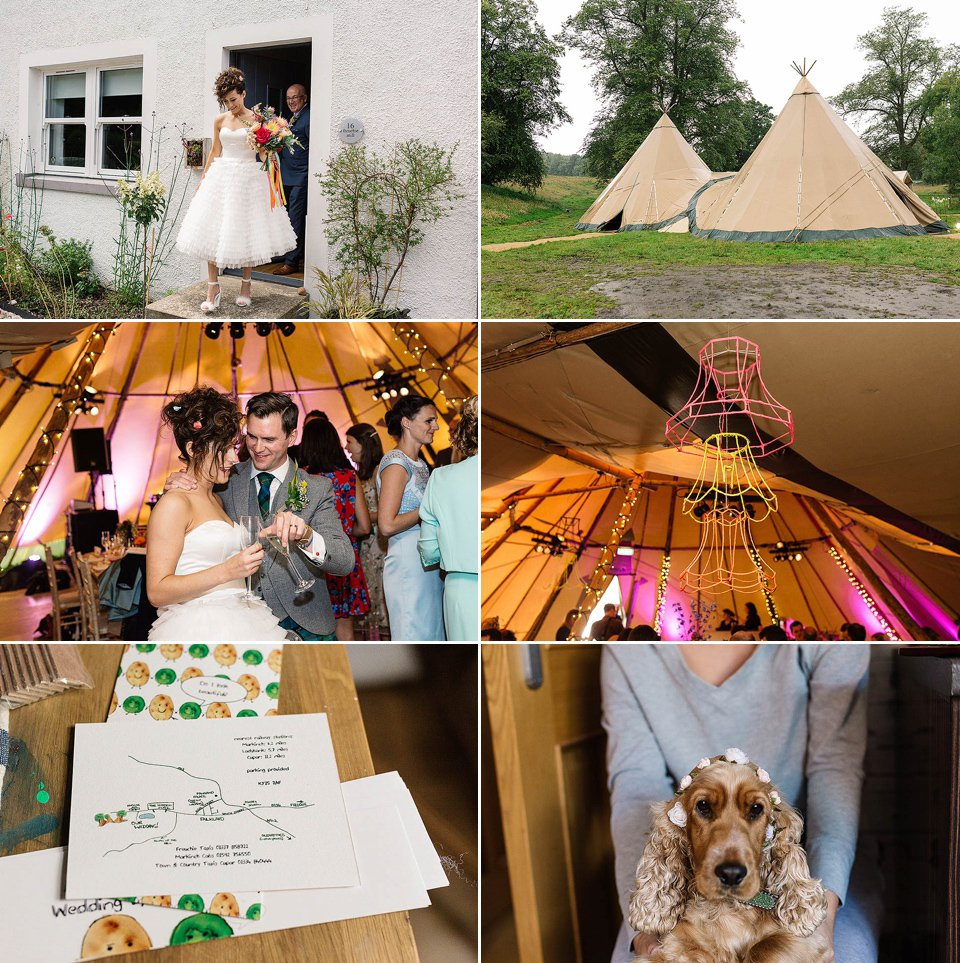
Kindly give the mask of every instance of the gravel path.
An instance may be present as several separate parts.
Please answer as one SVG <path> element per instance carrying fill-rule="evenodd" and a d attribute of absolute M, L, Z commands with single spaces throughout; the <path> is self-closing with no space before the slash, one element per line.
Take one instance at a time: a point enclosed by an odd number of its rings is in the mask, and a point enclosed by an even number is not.
<path fill-rule="evenodd" d="M 960 319 L 960 285 L 943 285 L 907 268 L 868 269 L 813 263 L 799 265 L 668 267 L 639 271 L 633 276 L 601 282 L 592 288 L 616 300 L 617 306 L 600 313 L 597 317 L 682 319 L 689 318 L 945 318 Z"/>

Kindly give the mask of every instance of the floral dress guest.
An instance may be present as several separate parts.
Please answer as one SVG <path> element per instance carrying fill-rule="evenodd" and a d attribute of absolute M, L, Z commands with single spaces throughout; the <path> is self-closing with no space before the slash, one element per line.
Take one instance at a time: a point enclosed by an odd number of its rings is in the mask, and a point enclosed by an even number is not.
<path fill-rule="evenodd" d="M 368 639 L 390 639 L 389 617 L 383 587 L 383 577 L 384 563 L 387 550 L 387 539 L 380 532 L 377 524 L 378 514 L 378 497 L 374 474 L 383 456 L 382 444 L 376 429 L 368 423 L 359 423 L 347 429 L 344 448 L 357 466 L 357 474 L 371 521 L 371 533 L 359 540 L 360 558 L 370 600 L 370 610 L 365 618 Z"/>
<path fill-rule="evenodd" d="M 298 453 L 298 462 L 306 473 L 325 475 L 332 482 L 337 510 L 342 526 L 352 545 L 356 562 L 351 572 L 343 576 L 326 575 L 327 586 L 334 614 L 337 638 L 342 641 L 355 639 L 354 619 L 366 615 L 370 609 L 370 601 L 358 550 L 357 537 L 370 533 L 371 523 L 365 499 L 361 498 L 361 483 L 341 448 L 339 435 L 325 413 L 319 412 L 304 425 Z"/>

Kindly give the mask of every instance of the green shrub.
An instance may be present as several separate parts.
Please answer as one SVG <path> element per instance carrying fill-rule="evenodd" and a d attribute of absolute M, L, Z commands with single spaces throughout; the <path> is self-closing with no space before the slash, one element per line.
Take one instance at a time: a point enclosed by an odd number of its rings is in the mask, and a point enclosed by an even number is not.
<path fill-rule="evenodd" d="M 91 252 L 92 242 L 72 238 L 59 242 L 48 228 L 41 227 L 41 232 L 47 237 L 50 247 L 41 255 L 41 268 L 50 278 L 60 279 L 73 288 L 79 297 L 91 297 L 99 291 L 101 285 L 94 272 Z"/>

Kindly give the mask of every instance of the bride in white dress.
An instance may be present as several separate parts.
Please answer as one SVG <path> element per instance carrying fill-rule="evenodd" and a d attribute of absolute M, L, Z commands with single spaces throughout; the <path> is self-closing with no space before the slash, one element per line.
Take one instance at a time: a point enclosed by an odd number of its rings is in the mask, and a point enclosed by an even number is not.
<path fill-rule="evenodd" d="M 244 105 L 245 81 L 242 71 L 232 66 L 218 76 L 214 89 L 219 103 L 228 109 L 215 119 L 213 145 L 198 189 L 181 226 L 177 241 L 178 249 L 208 262 L 208 297 L 200 306 L 204 314 L 216 310 L 220 302 L 219 267 L 242 268 L 241 294 L 236 300 L 237 306 L 246 307 L 251 304 L 250 290 L 252 266 L 269 262 L 272 257 L 296 248 L 296 238 L 285 207 L 278 205 L 271 209 L 268 174 L 259 168 L 264 154 L 250 149 L 246 136 L 255 114 Z"/>
<path fill-rule="evenodd" d="M 225 483 L 237 458 L 234 448 L 243 419 L 232 400 L 211 388 L 200 387 L 177 396 L 162 412 L 162 420 L 172 429 L 177 445 L 199 485 L 194 490 L 170 490 L 154 505 L 148 527 L 146 588 L 149 599 L 158 609 L 158 617 L 147 637 L 151 641 L 277 641 L 286 639 L 286 632 L 263 600 L 245 600 L 245 578 L 257 570 L 265 554 L 259 542 L 242 549 L 240 528 L 226 514 L 212 486 Z"/>

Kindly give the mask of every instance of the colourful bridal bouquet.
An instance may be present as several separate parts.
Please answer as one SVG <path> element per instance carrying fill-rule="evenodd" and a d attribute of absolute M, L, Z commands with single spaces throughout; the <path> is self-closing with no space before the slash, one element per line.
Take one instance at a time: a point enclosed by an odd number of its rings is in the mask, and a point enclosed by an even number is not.
<path fill-rule="evenodd" d="M 271 193 L 271 210 L 278 204 L 285 206 L 285 197 L 283 193 L 278 156 L 279 152 L 287 148 L 292 154 L 294 146 L 303 146 L 290 128 L 289 123 L 270 107 L 258 104 L 252 109 L 255 119 L 250 126 L 247 137 L 250 148 L 257 151 L 264 150 L 268 154 L 261 168 L 268 173 Z"/>

